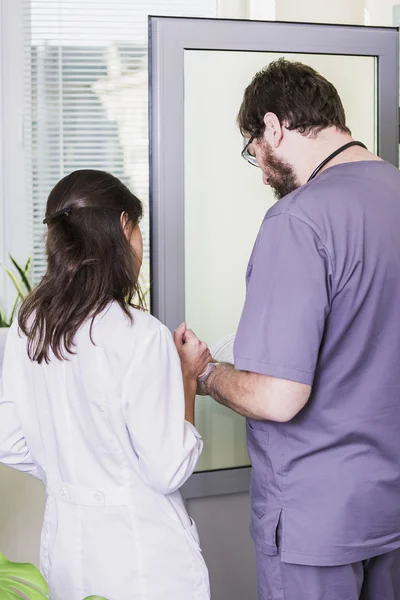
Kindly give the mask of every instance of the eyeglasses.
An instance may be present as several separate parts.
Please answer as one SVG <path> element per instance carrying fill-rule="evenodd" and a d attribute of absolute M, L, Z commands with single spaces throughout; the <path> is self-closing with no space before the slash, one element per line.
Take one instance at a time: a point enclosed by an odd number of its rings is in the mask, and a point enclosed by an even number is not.
<path fill-rule="evenodd" d="M 255 167 L 259 167 L 256 157 L 249 152 L 249 147 L 259 133 L 259 131 L 255 131 L 251 136 L 250 138 L 246 143 L 246 138 L 244 138 L 244 147 L 241 153 L 241 156 L 250 164 Z"/>

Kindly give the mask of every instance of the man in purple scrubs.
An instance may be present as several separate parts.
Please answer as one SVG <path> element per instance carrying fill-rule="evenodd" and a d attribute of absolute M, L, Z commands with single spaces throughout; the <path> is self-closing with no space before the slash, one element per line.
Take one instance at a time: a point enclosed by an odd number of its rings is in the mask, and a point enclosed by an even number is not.
<path fill-rule="evenodd" d="M 264 183 L 273 188 L 279 201 L 266 213 L 247 270 L 247 296 L 235 343 L 235 367 L 225 363 L 210 364 L 199 387 L 201 393 L 209 395 L 247 418 L 248 447 L 253 468 L 251 497 L 252 505 L 251 531 L 257 550 L 259 600 L 400 600 L 400 172 L 368 151 L 361 143 L 353 140 L 346 124 L 342 103 L 334 86 L 308 66 L 279 59 L 257 74 L 246 90 L 238 118 L 240 130 L 249 141 L 242 155 L 261 170 Z"/>

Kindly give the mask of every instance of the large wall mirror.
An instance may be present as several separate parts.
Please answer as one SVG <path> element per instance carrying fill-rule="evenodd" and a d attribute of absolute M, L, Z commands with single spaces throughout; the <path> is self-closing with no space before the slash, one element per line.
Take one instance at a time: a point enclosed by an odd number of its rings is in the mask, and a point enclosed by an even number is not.
<path fill-rule="evenodd" d="M 260 171 L 241 159 L 242 140 L 236 124 L 236 117 L 245 88 L 255 73 L 280 56 L 309 64 L 335 84 L 343 101 L 349 125 L 356 139 L 361 140 L 375 153 L 377 140 L 376 59 L 372 57 L 299 54 L 281 54 L 265 52 L 240 52 L 184 50 L 184 85 L 185 95 L 184 110 L 185 186 L 184 203 L 185 225 L 185 317 L 190 327 L 211 345 L 236 331 L 244 300 L 246 266 L 258 229 L 266 211 L 274 200 L 271 190 L 262 184 Z M 197 399 L 196 423 L 205 440 L 204 450 L 199 465 L 199 470 L 211 470 L 248 465 L 243 419 L 209 399 Z"/>

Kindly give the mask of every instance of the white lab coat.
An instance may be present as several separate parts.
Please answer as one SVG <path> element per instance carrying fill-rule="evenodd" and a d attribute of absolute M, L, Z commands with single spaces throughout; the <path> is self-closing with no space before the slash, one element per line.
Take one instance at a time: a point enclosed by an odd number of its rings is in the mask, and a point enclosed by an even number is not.
<path fill-rule="evenodd" d="M 53 357 L 49 365 L 33 363 L 27 357 L 25 337 L 21 337 L 15 324 L 11 329 L 7 341 L 3 369 L 3 393 L 0 402 L 0 461 L 42 479 L 46 486 L 47 498 L 41 541 L 41 569 L 49 583 L 51 600 L 80 600 L 91 594 L 103 595 L 109 600 L 205 600 L 209 598 L 208 572 L 201 554 L 196 527 L 188 515 L 178 490 L 194 470 L 202 449 L 202 440 L 194 427 L 184 420 L 184 396 L 180 363 L 170 332 L 154 317 L 132 308 L 133 326 L 117 304 L 113 303 L 97 318 L 92 330 L 93 345 L 90 339 L 90 322 L 80 328 L 75 340 L 76 354 L 61 362 Z"/>

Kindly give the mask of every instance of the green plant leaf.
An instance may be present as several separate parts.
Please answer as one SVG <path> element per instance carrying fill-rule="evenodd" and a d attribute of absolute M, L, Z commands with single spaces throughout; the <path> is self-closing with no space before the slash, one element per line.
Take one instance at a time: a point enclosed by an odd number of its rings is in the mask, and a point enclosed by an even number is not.
<path fill-rule="evenodd" d="M 0 328 L 7 328 L 11 326 L 11 319 L 7 319 L 4 313 L 3 313 L 0 308 Z"/>
<path fill-rule="evenodd" d="M 5 316 L 0 308 L 0 328 L 3 328 L 8 327 L 8 323 Z"/>
<path fill-rule="evenodd" d="M 0 598 L 6 600 L 19 600 L 29 598 L 29 600 L 48 600 L 48 586 L 44 579 L 38 570 L 34 565 L 27 563 L 15 563 L 7 560 L 4 555 L 0 553 Z"/>
<path fill-rule="evenodd" d="M 20 298 L 23 300 L 25 296 L 20 284 L 17 279 L 13 272 L 10 269 L 6 268 L 4 269 L 12 281 L 15 287 Z"/>
<path fill-rule="evenodd" d="M 5 313 L 3 312 L 1 308 L 0 309 L 0 328 L 7 328 L 11 326 L 11 320 L 7 320 Z"/>
<path fill-rule="evenodd" d="M 95 595 L 91 595 L 93 596 L 89 596 L 84 599 L 85 600 L 107 600 L 107 599 L 101 596 Z"/>
<path fill-rule="evenodd" d="M 30 293 L 32 288 L 30 283 L 27 277 L 27 268 L 23 269 L 22 266 L 21 268 L 14 258 L 10 255 L 10 259 L 18 272 L 27 292 Z M 27 262 L 27 264 L 29 270 L 29 265 Z"/>
<path fill-rule="evenodd" d="M 32 259 L 32 257 L 28 257 L 24 270 L 24 271 L 26 275 L 29 271 L 31 265 Z"/>
<path fill-rule="evenodd" d="M 30 256 L 28 259 L 23 269 L 13 257 L 9 255 L 11 262 L 17 271 L 21 281 L 19 281 L 13 271 L 7 268 L 3 265 L 5 271 L 12 281 L 17 291 L 17 295 L 12 308 L 10 317 L 7 321 L 5 314 L 0 309 L 0 327 L 7 327 L 11 326 L 15 316 L 19 301 L 24 299 L 28 293 L 32 292 L 32 285 L 29 280 L 28 274 L 32 260 Z"/>

